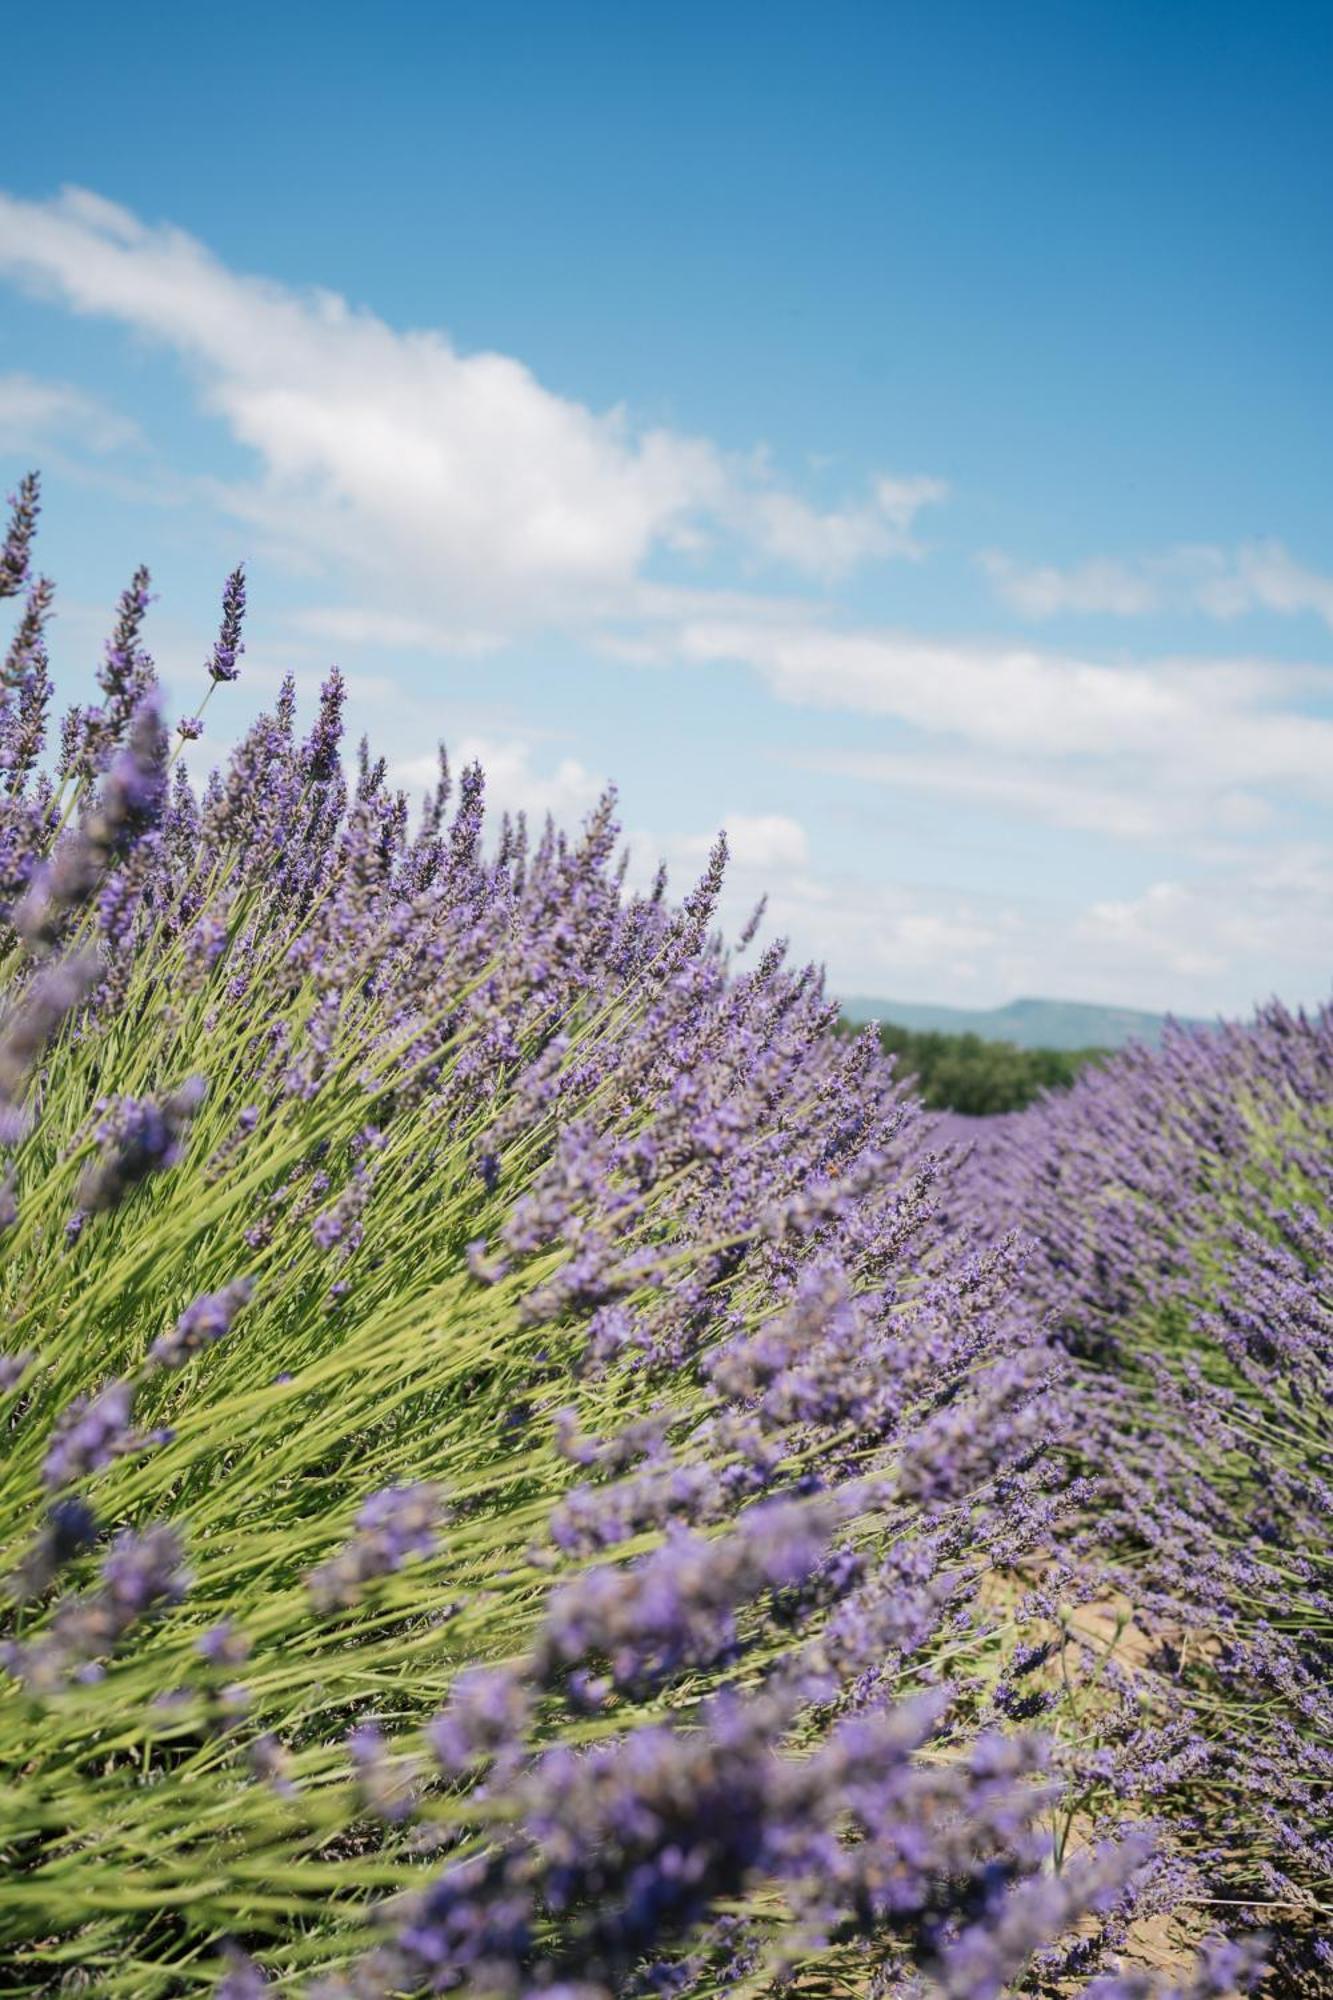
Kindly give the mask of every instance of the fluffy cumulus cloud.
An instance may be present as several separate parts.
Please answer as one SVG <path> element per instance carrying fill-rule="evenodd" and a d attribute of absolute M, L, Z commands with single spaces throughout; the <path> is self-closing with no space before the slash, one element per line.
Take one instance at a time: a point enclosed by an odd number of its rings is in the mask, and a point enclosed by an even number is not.
<path fill-rule="evenodd" d="M 577 618 L 627 601 L 654 555 L 723 543 L 819 574 L 841 574 L 865 559 L 913 552 L 912 520 L 942 489 L 931 479 L 881 479 L 859 500 L 824 514 L 775 483 L 761 454 L 741 460 L 703 438 L 635 424 L 623 408 L 599 412 L 548 390 L 522 362 L 503 353 L 462 353 L 439 331 L 399 331 L 329 292 L 301 293 L 231 271 L 179 228 L 151 225 L 86 190 L 69 190 L 49 203 L 0 197 L 0 271 L 81 313 L 110 317 L 168 345 L 196 373 L 208 405 L 258 461 L 259 477 L 224 494 L 229 506 L 294 553 L 393 594 L 438 635 L 461 618 L 468 643 L 532 622 Z"/>
<path fill-rule="evenodd" d="M 575 758 L 542 756 L 541 747 L 528 738 L 468 734 L 448 746 L 450 766 L 455 772 L 474 762 L 480 762 L 485 772 L 487 809 L 492 815 L 525 813 L 530 823 L 540 823 L 548 814 L 560 825 L 573 826 L 596 805 L 607 785 Z M 432 791 L 439 774 L 438 756 L 403 759 L 391 768 L 391 781 L 411 794 Z"/>
<path fill-rule="evenodd" d="M 1329 963 L 1333 963 L 1333 850 L 1317 844 L 1282 845 L 1264 854 L 1226 857 L 1227 863 L 1191 880 L 1158 880 L 1131 897 L 1093 901 L 1079 918 L 1073 941 L 1099 976 L 1115 978 L 1130 970 L 1138 986 L 1168 996 L 1197 995 L 1199 1008 L 1208 1011 L 1207 996 L 1226 983 L 1229 969 L 1239 963 L 1269 968 L 1270 978 L 1250 995 L 1255 1001 L 1275 992 L 1318 992 L 1327 988 Z"/>
<path fill-rule="evenodd" d="M 868 559 L 899 556 L 917 559 L 924 552 L 915 532 L 916 515 L 925 507 L 937 505 L 947 497 L 947 484 L 935 478 L 893 479 L 880 476 L 862 501 L 823 513 L 794 494 L 770 488 L 737 494 L 732 503 L 732 515 L 742 524 L 754 545 L 772 558 L 808 575 L 831 580 L 843 576 Z"/>
<path fill-rule="evenodd" d="M 1100 557 L 1067 567 L 1022 565 L 999 551 L 984 552 L 979 560 L 1001 598 L 1022 615 L 1035 621 L 1071 613 L 1132 617 L 1164 612 L 1196 612 L 1223 621 L 1256 612 L 1312 616 L 1333 630 L 1333 577 L 1315 572 L 1296 561 L 1280 541 L 1251 542 L 1232 549 L 1194 544 L 1128 560 Z"/>

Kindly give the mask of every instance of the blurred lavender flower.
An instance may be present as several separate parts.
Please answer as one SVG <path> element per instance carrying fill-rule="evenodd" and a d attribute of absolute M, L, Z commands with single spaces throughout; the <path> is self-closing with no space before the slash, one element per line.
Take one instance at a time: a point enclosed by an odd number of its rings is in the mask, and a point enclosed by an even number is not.
<path fill-rule="evenodd" d="M 506 1762 L 521 1748 L 531 1713 L 531 1697 L 517 1674 L 505 1668 L 470 1668 L 458 1677 L 446 1706 L 427 1727 L 429 1744 L 444 1775 L 455 1779 L 509 1752 Z"/>
<path fill-rule="evenodd" d="M 20 1602 L 42 1595 L 50 1586 L 61 1569 L 76 1556 L 92 1546 L 98 1534 L 97 1521 L 90 1506 L 78 1497 L 64 1497 L 53 1502 L 41 1529 L 21 1561 L 12 1582 L 15 1595 Z"/>
<path fill-rule="evenodd" d="M 73 1679 L 97 1677 L 101 1659 L 113 1652 L 127 1632 L 149 1613 L 177 1603 L 189 1588 L 180 1538 L 168 1524 L 158 1523 L 141 1532 L 123 1530 L 102 1561 L 100 1587 L 81 1595 L 65 1598 L 58 1604 L 47 1633 L 28 1643 L 7 1642 L 0 1646 L 0 1663 L 36 1693 L 55 1693 Z"/>
<path fill-rule="evenodd" d="M 426 1482 L 383 1489 L 364 1503 L 356 1519 L 357 1534 L 334 1556 L 310 1572 L 307 1581 L 312 1600 L 320 1611 L 357 1604 L 367 1583 L 400 1568 L 409 1556 L 433 1553 L 444 1506 L 436 1488 Z"/>
<path fill-rule="evenodd" d="M 263 1996 L 272 1990 L 271 1983 L 256 1961 L 235 1946 L 227 1946 L 223 1952 L 226 1969 L 214 1989 L 215 2000 L 263 2000 Z"/>
<path fill-rule="evenodd" d="M 386 1823 L 397 1824 L 411 1817 L 416 1803 L 415 1771 L 411 1760 L 392 1756 L 381 1730 L 372 1723 L 360 1723 L 349 1733 L 347 1744 L 363 1804 L 367 1810 Z"/>
<path fill-rule="evenodd" d="M 119 1379 L 94 1396 L 82 1395 L 75 1398 L 60 1416 L 53 1430 L 43 1465 L 43 1480 L 49 1489 L 57 1489 L 107 1465 L 129 1442 L 134 1390 L 130 1383 Z"/>
<path fill-rule="evenodd" d="M 96 1130 L 101 1156 L 86 1169 L 79 1190 L 80 1205 L 90 1213 L 104 1212 L 117 1206 L 134 1186 L 146 1179 L 177 1164 L 181 1156 L 188 1127 L 204 1101 L 208 1085 L 203 1077 L 193 1077 L 161 1100 L 124 1098 L 109 1101 Z"/>
<path fill-rule="evenodd" d="M 37 473 L 23 475 L 15 492 L 9 496 L 10 518 L 4 540 L 0 545 L 0 597 L 15 596 L 23 588 L 29 573 L 30 549 L 40 509 L 40 488 Z"/>
<path fill-rule="evenodd" d="M 243 1277 L 233 1281 L 217 1293 L 203 1295 L 186 1308 L 170 1331 L 156 1338 L 149 1349 L 149 1360 L 164 1368 L 176 1368 L 229 1334 L 237 1316 L 253 1294 L 253 1279 Z"/>
<path fill-rule="evenodd" d="M 0 1026 L 0 1143 L 14 1143 L 26 1130 L 23 1096 L 35 1065 L 68 1016 L 86 1000 L 96 985 L 100 970 L 94 953 L 75 953 L 40 969 L 28 982 Z"/>
<path fill-rule="evenodd" d="M 16 1387 L 30 1368 L 35 1357 L 31 1351 L 14 1354 L 0 1354 L 0 1394 L 8 1393 Z"/>

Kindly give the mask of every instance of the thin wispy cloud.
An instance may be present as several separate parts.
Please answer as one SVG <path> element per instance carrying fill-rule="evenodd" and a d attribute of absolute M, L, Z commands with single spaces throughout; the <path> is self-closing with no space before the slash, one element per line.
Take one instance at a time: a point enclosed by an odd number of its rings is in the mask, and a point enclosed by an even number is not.
<path fill-rule="evenodd" d="M 1301 712 L 1296 699 L 1313 675 L 1260 662 L 1162 660 L 1117 666 L 1023 645 L 934 640 L 907 633 L 835 630 L 812 620 L 787 626 L 693 619 L 664 636 L 661 644 L 689 661 L 742 661 L 763 676 L 779 699 L 794 704 L 889 717 L 922 731 L 1020 758 L 1138 759 L 1149 768 L 1188 767 L 1189 782 L 1221 785 L 1287 783 L 1325 790 L 1333 758 L 1333 723 Z"/>
<path fill-rule="evenodd" d="M 138 426 L 94 397 L 65 381 L 43 379 L 21 372 L 0 373 L 0 449 L 31 452 L 52 446 L 75 445 L 81 451 L 106 454 L 140 442 Z"/>
<path fill-rule="evenodd" d="M 1333 631 L 1333 575 L 1321 574 L 1299 563 L 1279 541 L 1261 541 L 1230 549 L 1204 545 L 1183 546 L 1129 560 L 1099 557 L 1065 568 L 1049 565 L 1026 566 L 997 551 L 983 551 L 980 562 L 1002 600 L 1025 617 L 1040 621 L 1066 614 L 1099 614 L 1130 618 L 1165 612 L 1193 612 L 1223 622 L 1257 612 L 1313 616 Z"/>

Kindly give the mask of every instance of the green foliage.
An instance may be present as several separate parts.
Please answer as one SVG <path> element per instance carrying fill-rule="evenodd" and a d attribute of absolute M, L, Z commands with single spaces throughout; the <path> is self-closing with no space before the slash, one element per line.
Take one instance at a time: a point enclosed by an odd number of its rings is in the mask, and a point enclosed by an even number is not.
<path fill-rule="evenodd" d="M 879 1026 L 880 1041 L 885 1052 L 896 1057 L 900 1071 L 913 1078 L 916 1090 L 929 1110 L 949 1110 L 973 1116 L 986 1116 L 1022 1109 L 1044 1092 L 1067 1089 L 1085 1066 L 1103 1060 L 1105 1050 L 1026 1049 L 1009 1042 L 987 1040 L 972 1032 L 958 1034 L 914 1031 L 890 1022 Z"/>

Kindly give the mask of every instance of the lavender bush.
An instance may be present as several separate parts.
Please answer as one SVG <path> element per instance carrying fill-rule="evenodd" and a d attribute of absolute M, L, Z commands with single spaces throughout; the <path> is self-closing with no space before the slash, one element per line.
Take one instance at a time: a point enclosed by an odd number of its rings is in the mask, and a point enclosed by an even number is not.
<path fill-rule="evenodd" d="M 941 1160 L 871 1035 L 841 1041 L 818 979 L 771 948 L 748 970 L 713 934 L 724 847 L 683 902 L 627 892 L 609 797 L 576 838 L 507 820 L 483 843 L 481 771 L 441 778 L 415 818 L 367 747 L 345 767 L 336 672 L 306 733 L 290 685 L 197 797 L 169 740 L 144 636 L 149 577 L 131 580 L 99 672 L 99 700 L 65 715 L 47 759 L 49 585 L 30 574 L 38 491 L 24 482 L 0 560 L 0 590 L 22 599 L 0 689 L 0 1300 L 0 1570 L 7 1579 L 0 1662 L 0 1943 L 6 1992 L 517 1996 L 1072 1993 L 1122 2000 L 1167 1989 L 1119 1960 L 1134 1921 L 1185 1894 L 1173 1840 L 1077 1813 L 1097 1770 L 1026 1723 L 1060 1709 L 981 1586 L 1047 1549 L 1084 1488 L 1071 1482 L 1068 1362 L 1021 1305 L 1013 1243 L 970 1244 L 940 1214 Z M 1203 1997 L 1248 1983 L 1256 1955 L 1215 1941 L 1169 1990 Z M 242 676 L 244 577 L 229 578 L 204 699 Z"/>
<path fill-rule="evenodd" d="M 1116 1786 L 1154 1812 L 1167 1812 L 1221 1907 L 1263 1912 L 1273 1932 L 1277 1992 L 1333 1992 L 1333 1209 L 1333 1010 L 1306 1017 L 1272 1004 L 1251 1027 L 1169 1032 L 1161 1052 L 1134 1051 L 1083 1077 L 1074 1090 L 981 1136 L 955 1198 L 971 1232 L 982 1217 L 1001 1233 L 1019 1217 L 1035 1244 L 1023 1287 L 1034 1321 L 1054 1327 L 1073 1361 L 1067 1393 L 1079 1407 L 1092 1496 L 1066 1546 L 1094 1590 L 1116 1592 L 1153 1647 L 1121 1692 Z"/>

